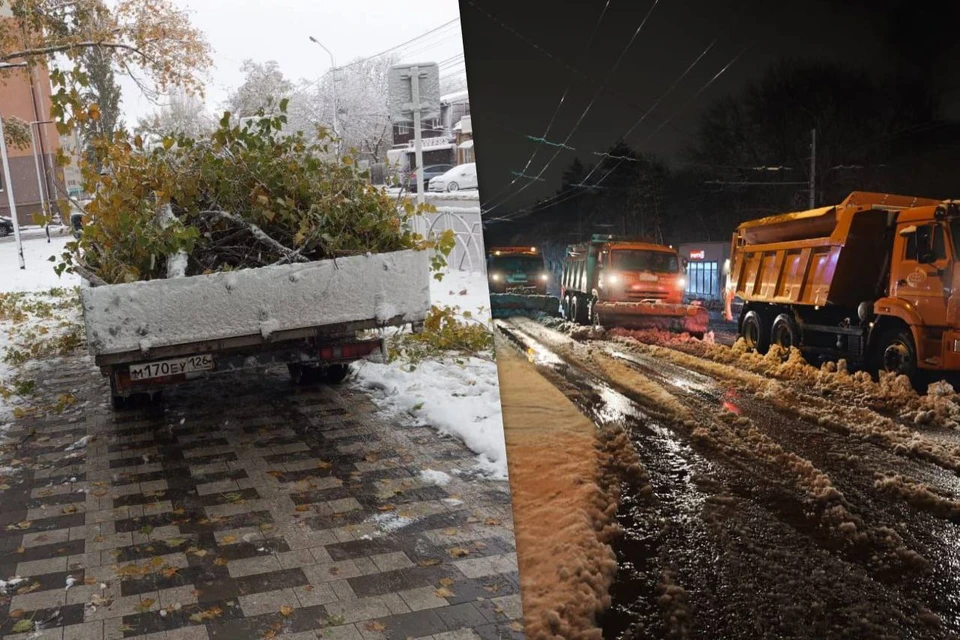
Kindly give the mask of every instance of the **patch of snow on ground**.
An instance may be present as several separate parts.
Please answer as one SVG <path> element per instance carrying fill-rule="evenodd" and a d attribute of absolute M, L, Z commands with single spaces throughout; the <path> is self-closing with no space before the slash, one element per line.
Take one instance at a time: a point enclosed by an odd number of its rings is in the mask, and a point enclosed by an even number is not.
<path fill-rule="evenodd" d="M 88 435 L 84 436 L 66 448 L 65 451 L 72 451 L 81 448 L 86 447 L 92 437 Z"/>
<path fill-rule="evenodd" d="M 8 589 L 16 586 L 26 581 L 26 578 L 17 576 L 4 580 L 0 579 L 0 593 L 6 594 Z"/>
<path fill-rule="evenodd" d="M 373 515 L 370 520 L 378 525 L 381 530 L 389 533 L 403 528 L 412 524 L 415 520 L 411 518 L 401 516 L 392 512 Z"/>
<path fill-rule="evenodd" d="M 423 484 L 428 485 L 446 486 L 453 479 L 449 475 L 441 471 L 428 469 L 420 471 L 419 479 Z"/>
<path fill-rule="evenodd" d="M 490 301 L 488 285 L 486 274 L 481 272 L 457 271 L 447 271 L 439 282 L 435 279 L 431 281 L 431 300 L 434 305 L 456 307 L 460 307 L 461 311 L 469 311 L 475 319 L 486 323 L 490 323 Z"/>
<path fill-rule="evenodd" d="M 67 243 L 73 240 L 73 236 L 67 232 L 61 235 L 58 227 L 57 231 L 51 230 L 51 241 L 48 245 L 45 235 L 24 237 L 22 242 L 24 257 L 25 269 L 20 269 L 16 244 L 11 236 L 0 242 L 0 273 L 4 274 L 0 282 L 0 292 L 24 292 L 48 290 L 55 287 L 71 288 L 80 285 L 81 279 L 76 275 L 65 273 L 60 278 L 54 271 L 55 263 L 48 260 L 53 255 L 58 261 Z"/>
<path fill-rule="evenodd" d="M 357 385 L 371 392 L 383 408 L 392 412 L 409 414 L 447 435 L 455 436 L 478 455 L 478 465 L 482 471 L 496 478 L 508 477 L 496 362 L 474 357 L 460 362 L 428 360 L 411 369 L 408 363 L 400 362 L 383 364 L 366 361 L 356 364 Z M 431 281 L 431 300 L 433 304 L 459 307 L 462 313 L 469 310 L 474 321 L 490 325 L 490 305 L 487 281 L 484 272 L 447 272 L 442 281 Z"/>

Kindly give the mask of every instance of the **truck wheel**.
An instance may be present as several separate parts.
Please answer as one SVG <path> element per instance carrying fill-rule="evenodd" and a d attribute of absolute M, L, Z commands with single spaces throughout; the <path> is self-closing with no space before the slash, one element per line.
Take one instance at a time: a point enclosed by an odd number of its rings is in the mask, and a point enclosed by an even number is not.
<path fill-rule="evenodd" d="M 320 377 L 320 368 L 316 366 L 297 364 L 288 364 L 288 370 L 290 374 L 292 382 L 297 385 L 308 385 L 315 384 Z"/>
<path fill-rule="evenodd" d="M 323 373 L 323 381 L 328 384 L 333 385 L 337 385 L 343 382 L 349 373 L 349 366 L 345 364 L 334 364 L 326 367 Z"/>
<path fill-rule="evenodd" d="M 770 338 L 771 344 L 775 344 L 788 351 L 792 347 L 799 347 L 800 341 L 800 332 L 793 317 L 786 313 L 781 313 L 775 319 L 772 325 Z"/>
<path fill-rule="evenodd" d="M 879 369 L 885 371 L 907 376 L 913 381 L 917 376 L 917 354 L 912 334 L 909 329 L 899 328 L 894 328 L 884 335 L 879 344 L 880 365 Z"/>
<path fill-rule="evenodd" d="M 576 295 L 571 297 L 571 313 L 573 322 L 581 325 L 586 324 L 587 318 L 585 306 L 581 297 Z"/>
<path fill-rule="evenodd" d="M 761 354 L 765 354 L 769 350 L 770 340 L 769 329 L 767 324 L 758 312 L 751 310 L 746 313 L 741 323 L 740 333 L 747 347 Z"/>
<path fill-rule="evenodd" d="M 570 296 L 564 296 L 561 300 L 560 308 L 561 316 L 565 321 L 571 321 L 572 319 L 570 311 Z"/>

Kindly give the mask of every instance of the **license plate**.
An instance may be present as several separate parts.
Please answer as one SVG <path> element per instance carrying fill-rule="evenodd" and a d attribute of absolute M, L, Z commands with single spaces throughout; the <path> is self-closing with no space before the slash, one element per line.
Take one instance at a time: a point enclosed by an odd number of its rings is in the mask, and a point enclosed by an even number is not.
<path fill-rule="evenodd" d="M 212 355 L 198 355 L 182 358 L 134 365 L 130 366 L 130 377 L 133 381 L 178 375 L 197 371 L 210 370 L 214 369 L 214 361 Z"/>

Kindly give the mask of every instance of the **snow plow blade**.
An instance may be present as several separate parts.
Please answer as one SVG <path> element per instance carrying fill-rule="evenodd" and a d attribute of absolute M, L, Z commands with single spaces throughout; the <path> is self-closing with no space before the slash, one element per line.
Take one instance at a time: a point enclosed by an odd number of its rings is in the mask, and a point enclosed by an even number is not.
<path fill-rule="evenodd" d="M 504 318 L 520 316 L 531 317 L 542 315 L 558 317 L 560 313 L 559 311 L 560 303 L 557 297 L 545 295 L 528 295 L 512 293 L 492 293 L 490 297 L 492 318 Z"/>
<path fill-rule="evenodd" d="M 600 322 L 604 327 L 620 327 L 628 329 L 654 329 L 681 333 L 685 332 L 695 336 L 701 336 L 706 333 L 709 323 L 709 312 L 705 307 L 696 305 L 670 304 L 655 302 L 651 303 L 601 303 L 597 305 Z"/>

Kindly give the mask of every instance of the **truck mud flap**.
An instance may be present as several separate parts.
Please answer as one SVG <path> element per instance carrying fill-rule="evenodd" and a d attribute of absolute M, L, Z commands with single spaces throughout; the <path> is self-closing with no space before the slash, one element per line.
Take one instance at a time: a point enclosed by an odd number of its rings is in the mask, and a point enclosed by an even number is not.
<path fill-rule="evenodd" d="M 601 324 L 606 327 L 621 327 L 627 329 L 649 329 L 691 334 L 699 336 L 707 332 L 709 325 L 709 312 L 705 307 L 695 305 L 646 304 L 642 303 L 630 304 L 601 304 L 597 308 Z"/>

